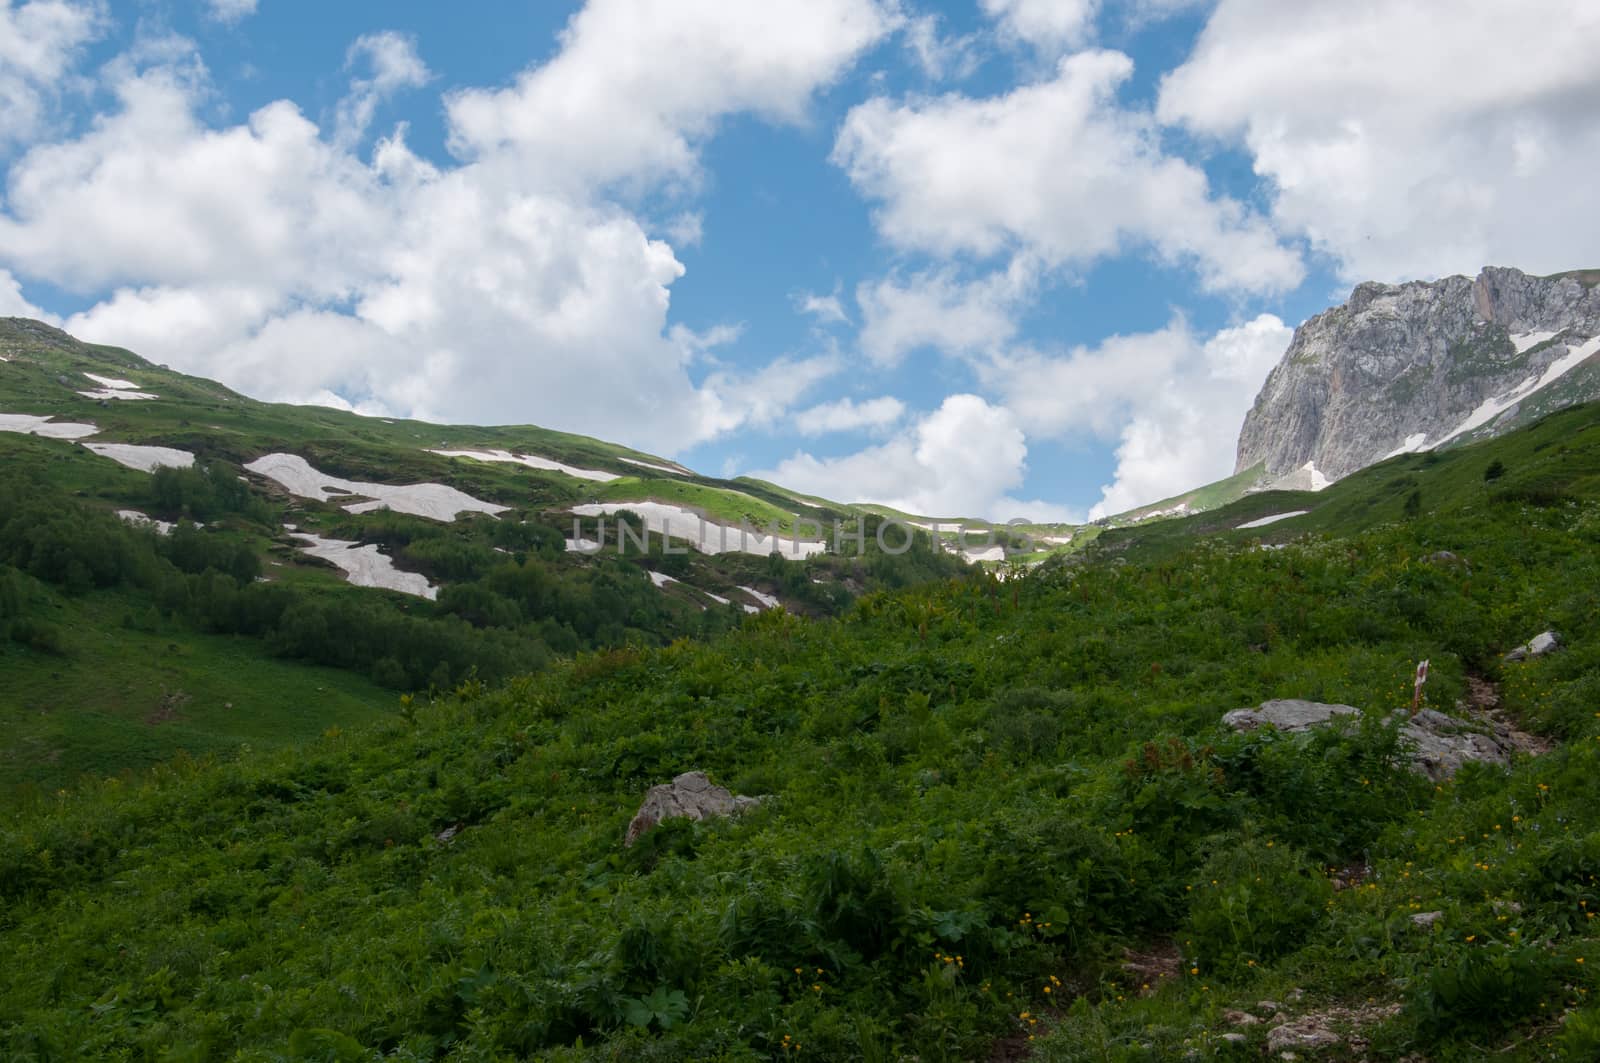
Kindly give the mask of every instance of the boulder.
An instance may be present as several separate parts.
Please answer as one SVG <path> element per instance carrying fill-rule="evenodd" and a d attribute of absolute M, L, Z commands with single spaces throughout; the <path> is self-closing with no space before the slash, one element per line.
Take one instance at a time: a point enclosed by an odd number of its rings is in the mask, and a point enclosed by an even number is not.
<path fill-rule="evenodd" d="M 712 784 L 705 772 L 691 771 L 676 776 L 671 783 L 656 785 L 649 790 L 639 810 L 628 826 L 624 841 L 625 846 L 631 846 L 643 835 L 663 820 L 671 818 L 685 818 L 696 820 L 739 813 L 759 804 L 760 798 L 733 795 L 729 790 Z"/>
<path fill-rule="evenodd" d="M 1477 761 L 1502 766 L 1509 764 L 1511 750 L 1517 748 L 1513 731 L 1504 723 L 1492 718 L 1483 723 L 1458 718 L 1425 708 L 1412 715 L 1398 713 L 1402 736 L 1412 749 L 1413 769 L 1437 782 L 1452 777 L 1464 762 Z M 1287 733 L 1299 733 L 1344 717 L 1359 716 L 1360 710 L 1349 705 L 1320 703 L 1298 699 L 1264 701 L 1258 708 L 1233 710 L 1223 716 L 1222 723 L 1236 731 L 1249 732 L 1268 724 Z"/>
<path fill-rule="evenodd" d="M 1527 643 L 1512 650 L 1503 658 L 1508 662 L 1516 662 L 1544 656 L 1561 648 L 1561 639 L 1556 631 L 1546 631 L 1536 636 Z"/>
<path fill-rule="evenodd" d="M 1268 1049 L 1273 1052 L 1290 1051 L 1296 1049 L 1317 1049 L 1339 1044 L 1341 1040 L 1339 1035 L 1325 1026 L 1320 1018 L 1312 1016 L 1285 1023 L 1270 1030 L 1267 1037 Z"/>
<path fill-rule="evenodd" d="M 1269 724 L 1281 731 L 1292 732 L 1303 732 L 1314 726 L 1325 724 L 1337 716 L 1354 715 L 1359 716 L 1361 710 L 1348 705 L 1319 703 L 1301 699 L 1280 699 L 1265 701 L 1255 709 L 1245 708 L 1226 713 L 1221 722 L 1236 731 L 1247 732 Z"/>
<path fill-rule="evenodd" d="M 1412 923 L 1418 927 L 1431 929 L 1434 924 L 1443 917 L 1443 911 L 1416 912 L 1410 916 Z"/>
<path fill-rule="evenodd" d="M 1512 746 L 1508 735 L 1484 732 L 1468 722 L 1431 709 L 1422 709 L 1407 719 L 1401 733 L 1413 748 L 1412 759 L 1415 768 L 1436 782 L 1452 777 L 1465 762 L 1476 761 L 1501 766 L 1509 765 Z"/>

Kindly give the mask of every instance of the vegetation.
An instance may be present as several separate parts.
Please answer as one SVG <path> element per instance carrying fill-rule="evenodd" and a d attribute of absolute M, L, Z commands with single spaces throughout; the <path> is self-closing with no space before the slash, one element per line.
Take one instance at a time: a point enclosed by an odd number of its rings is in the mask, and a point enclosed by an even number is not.
<path fill-rule="evenodd" d="M 180 759 L 147 774 L 31 797 L 0 823 L 0 1056 L 22 1059 L 179 1055 L 197 1058 L 974 1059 L 1001 1052 L 1047 1060 L 1241 1058 L 1263 1050 L 1266 1025 L 1231 1026 L 1227 1013 L 1271 998 L 1291 1014 L 1353 1014 L 1370 1058 L 1591 1058 L 1600 1034 L 1591 967 L 1600 957 L 1591 914 L 1600 902 L 1600 732 L 1594 676 L 1600 675 L 1600 414 L 1588 409 L 1476 449 L 1403 458 L 1328 489 L 1296 532 L 1226 530 L 1285 499 L 1251 499 L 1222 514 L 1220 535 L 1188 522 L 1107 531 L 1091 549 L 1007 582 L 976 572 L 857 599 L 835 620 L 770 611 L 706 640 L 612 646 L 497 685 L 469 679 L 365 729 L 337 728 L 295 750 L 216 762 Z M 1414 664 L 1430 658 L 1427 704 L 1449 711 L 1474 682 L 1496 684 L 1510 714 L 1559 744 L 1506 770 L 1471 766 L 1439 786 L 1412 772 L 1390 713 L 1409 704 Z M 648 786 L 694 768 L 763 803 L 738 819 L 666 822 L 626 849 L 622 833 Z M 1226 710 L 1291 695 L 1363 707 L 1359 723 L 1300 735 L 1230 732 L 1218 724 Z M 1521 665 L 1502 664 L 1503 651 L 1550 627 L 1564 634 L 1563 652 Z M 1267 532 L 1293 541 L 1259 550 Z"/>

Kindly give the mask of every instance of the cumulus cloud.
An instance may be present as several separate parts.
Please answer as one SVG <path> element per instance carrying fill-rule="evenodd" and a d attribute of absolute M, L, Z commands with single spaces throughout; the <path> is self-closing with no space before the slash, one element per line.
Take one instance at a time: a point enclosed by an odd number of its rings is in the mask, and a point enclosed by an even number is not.
<path fill-rule="evenodd" d="M 1391 280 L 1473 271 L 1487 263 L 1516 265 L 1539 273 L 1587 265 L 1600 233 L 1588 176 L 1600 166 L 1600 125 L 1594 121 L 1594 101 L 1600 94 L 1600 8 L 1586 0 L 1535 0 L 1510 5 L 1491 0 L 1429 0 L 1397 5 L 1375 5 L 1357 0 L 1290 6 L 1267 0 L 1221 0 L 1186 63 L 1163 79 L 1159 105 L 1161 120 L 1244 146 L 1271 187 L 1273 219 L 1282 231 L 1301 234 L 1338 261 L 1346 278 Z"/>
<path fill-rule="evenodd" d="M 905 405 L 895 397 L 884 396 L 858 402 L 847 398 L 817 405 L 795 413 L 793 419 L 796 428 L 804 435 L 813 436 L 861 430 L 883 431 L 898 423 L 905 414 Z"/>
<path fill-rule="evenodd" d="M 1017 332 L 1016 316 L 1030 296 L 1035 280 L 1035 271 L 1027 259 L 1018 257 L 1008 269 L 975 279 L 961 278 L 953 268 L 936 268 L 902 278 L 893 276 L 862 284 L 857 291 L 857 301 L 864 317 L 859 339 L 862 352 L 874 363 L 884 366 L 895 366 L 909 353 L 926 347 L 951 356 L 964 356 L 991 351 L 1005 345 Z"/>
<path fill-rule="evenodd" d="M 998 21 L 1004 33 L 1043 52 L 1058 54 L 1073 46 L 1081 44 L 1092 34 L 1094 20 L 1099 8 L 1099 0 L 981 0 L 981 7 L 986 14 Z"/>
<path fill-rule="evenodd" d="M 798 491 L 835 499 L 877 503 L 912 513 L 943 517 L 973 517 L 1004 520 L 1029 515 L 1039 519 L 1062 519 L 1060 507 L 1015 501 L 1008 494 L 1024 482 L 1027 448 L 1025 437 L 1011 412 L 971 393 L 947 396 L 942 405 L 887 442 L 843 457 L 823 458 L 799 451 L 772 470 L 753 474 Z"/>
<path fill-rule="evenodd" d="M 50 106 L 70 74 L 85 45 L 98 37 L 105 25 L 105 8 L 98 0 L 27 0 L 19 5 L 10 0 L 0 0 L 0 153 L 38 134 L 47 121 Z"/>
<path fill-rule="evenodd" d="M 829 359 L 784 359 L 762 371 L 738 373 L 713 366 L 697 386 L 690 372 L 707 354 L 707 337 L 666 328 L 670 287 L 684 272 L 670 245 L 652 238 L 639 216 L 595 186 L 601 179 L 676 180 L 694 171 L 696 149 L 720 116 L 747 111 L 790 121 L 888 25 L 871 0 L 810 0 L 752 7 L 701 2 L 664 8 L 641 0 L 594 0 L 569 23 L 558 55 L 500 92 L 465 92 L 449 97 L 449 132 L 464 161 L 440 167 L 414 154 L 401 126 L 358 158 L 350 131 L 365 129 L 384 96 L 429 78 L 412 42 L 388 33 L 364 38 L 350 48 L 356 82 L 331 131 L 321 129 L 289 101 L 271 102 L 235 126 L 204 120 L 210 88 L 192 45 L 175 39 L 108 65 L 105 86 L 117 102 L 76 137 L 34 146 L 11 167 L 0 223 L 0 268 L 88 295 L 97 300 L 67 324 L 85 338 L 115 342 L 267 399 L 346 401 L 358 408 L 455 420 L 543 423 L 670 453 L 744 425 L 771 423 L 837 366 Z"/>
<path fill-rule="evenodd" d="M 1304 275 L 1298 254 L 1280 245 L 1265 221 L 1235 200 L 1212 194 L 1203 170 L 1163 151 L 1152 114 L 1119 106 L 1113 92 L 1132 72 L 1132 60 L 1117 51 L 1084 51 L 1063 59 L 1053 78 L 986 99 L 954 95 L 896 103 L 878 97 L 850 110 L 832 155 L 863 193 L 880 203 L 874 223 L 899 248 L 945 256 L 1029 253 L 1048 265 L 1083 264 L 1132 248 L 1148 249 L 1163 261 L 1194 267 L 1206 289 L 1271 293 L 1295 287 Z"/>
<path fill-rule="evenodd" d="M 1158 331 L 1109 338 L 1097 345 L 1054 356 L 1031 352 L 996 360 L 986 370 L 987 382 L 1001 393 L 1020 426 L 1035 438 L 1092 436 L 1116 440 L 1116 471 L 1090 515 L 1096 517 L 1119 513 L 1231 475 L 1239 427 L 1261 385 L 1288 345 L 1293 331 L 1274 315 L 1265 314 L 1201 340 L 1181 318 Z"/>
<path fill-rule="evenodd" d="M 46 320 L 55 323 L 53 318 L 31 303 L 23 296 L 20 283 L 9 271 L 0 269 L 0 317 L 14 316 Z"/>
<path fill-rule="evenodd" d="M 635 178 L 694 178 L 698 167 L 697 145 L 710 135 L 720 117 L 746 111 L 777 121 L 799 122 L 815 90 L 840 76 L 857 55 L 893 29 L 894 15 L 872 0 L 771 0 L 758 4 L 687 0 L 664 5 L 653 0 L 590 0 L 564 30 L 560 55 L 525 73 L 509 89 L 458 91 L 447 100 L 453 150 L 468 159 L 499 151 L 513 151 L 545 178 L 575 185 Z"/>

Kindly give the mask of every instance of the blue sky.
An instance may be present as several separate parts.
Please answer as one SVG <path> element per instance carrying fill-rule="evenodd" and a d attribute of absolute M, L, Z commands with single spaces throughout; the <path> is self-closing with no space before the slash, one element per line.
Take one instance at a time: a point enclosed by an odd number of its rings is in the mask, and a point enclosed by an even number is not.
<path fill-rule="evenodd" d="M 1507 263 L 1538 272 L 1582 266 L 1600 231 L 1575 174 L 1600 160 L 1591 100 L 1600 23 L 1584 3 L 1414 2 L 1385 11 L 1347 0 L 1286 7 L 1263 0 L 735 0 L 312 4 L 289 0 L 0 0 L 0 313 L 29 313 L 266 398 L 475 423 L 533 422 L 626 442 L 719 475 L 758 474 L 834 499 L 871 499 L 937 515 L 1080 519 L 1152 501 L 1230 473 L 1238 422 L 1299 321 L 1340 300 L 1359 279 L 1401 281 Z"/>

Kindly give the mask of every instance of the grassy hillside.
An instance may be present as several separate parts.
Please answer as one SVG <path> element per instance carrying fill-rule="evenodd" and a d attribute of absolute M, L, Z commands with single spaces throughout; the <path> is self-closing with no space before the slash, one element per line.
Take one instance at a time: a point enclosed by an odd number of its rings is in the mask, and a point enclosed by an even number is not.
<path fill-rule="evenodd" d="M 581 650 L 664 643 L 736 628 L 758 601 L 748 587 L 805 615 L 835 615 L 866 591 L 948 576 L 964 566 L 926 541 L 899 557 L 869 547 L 867 556 L 826 556 L 788 565 L 748 554 L 668 554 L 657 537 L 648 552 L 620 549 L 613 518 L 605 549 L 595 556 L 566 550 L 575 504 L 656 500 L 692 507 L 709 518 L 788 527 L 794 513 L 825 524 L 858 515 L 849 507 L 796 506 L 769 487 L 662 472 L 662 459 L 591 439 L 525 426 L 487 428 L 365 418 L 331 409 L 258 403 L 209 381 L 179 375 L 119 349 L 84 344 L 39 323 L 3 319 L 0 330 L 0 414 L 46 416 L 99 429 L 85 441 L 176 448 L 196 455 L 195 469 L 148 472 L 126 467 L 75 442 L 0 431 L 0 659 L 8 679 L 0 687 L 0 802 L 25 785 L 54 790 L 80 777 L 142 768 L 181 751 L 194 755 L 292 742 L 392 713 L 401 693 L 448 689 L 471 676 L 494 683 Z M 296 495 L 243 467 L 271 452 L 292 454 L 331 476 L 378 485 L 438 484 L 508 508 L 497 517 L 475 512 L 447 521 L 388 511 L 350 513 L 347 494 L 321 501 Z M 432 584 L 437 600 L 349 585 L 345 573 L 306 554 L 299 532 L 375 548 L 399 570 Z M 618 477 L 605 483 L 512 463 L 445 457 L 432 450 L 512 451 Z M 101 387 L 90 374 L 127 381 L 155 399 L 86 398 Z M 180 526 L 170 537 L 124 524 L 118 511 L 133 511 Z"/>
<path fill-rule="evenodd" d="M 1081 559 L 1003 583 L 981 574 L 859 599 L 836 621 L 771 611 L 711 640 L 590 653 L 496 688 L 471 682 L 367 729 L 329 733 L 306 748 L 218 764 L 177 762 L 142 780 L 101 782 L 32 800 L 0 822 L 0 1056 L 19 1059 L 157 1056 L 254 1059 L 1087 1059 L 1258 1058 L 1285 1020 L 1329 1032 L 1334 1044 L 1295 1048 L 1300 1058 L 1591 1059 L 1600 1049 L 1595 909 L 1600 903 L 1600 500 L 1594 489 L 1600 417 L 1587 409 L 1474 450 L 1389 464 L 1314 497 L 1317 534 L 1265 551 L 1258 540 L 1296 537 L 1276 524 L 1246 536 L 1191 522 L 1108 532 Z M 1485 690 L 1554 748 L 1503 770 L 1476 766 L 1437 786 L 1411 772 L 1388 714 L 1409 701 L 1413 666 L 1431 659 L 1428 704 L 1446 710 Z M 692 768 L 763 803 L 738 819 L 664 824 L 627 849 L 622 833 L 648 787 Z M 1272 697 L 1305 697 L 1359 706 L 1359 725 L 1298 736 L 1224 731 L 1221 714 Z M 1540 661 L 1508 666 L 1503 652 L 1552 626 L 1568 646 Z M 1274 513 L 1298 498 L 1249 498 L 1217 521 Z"/>

